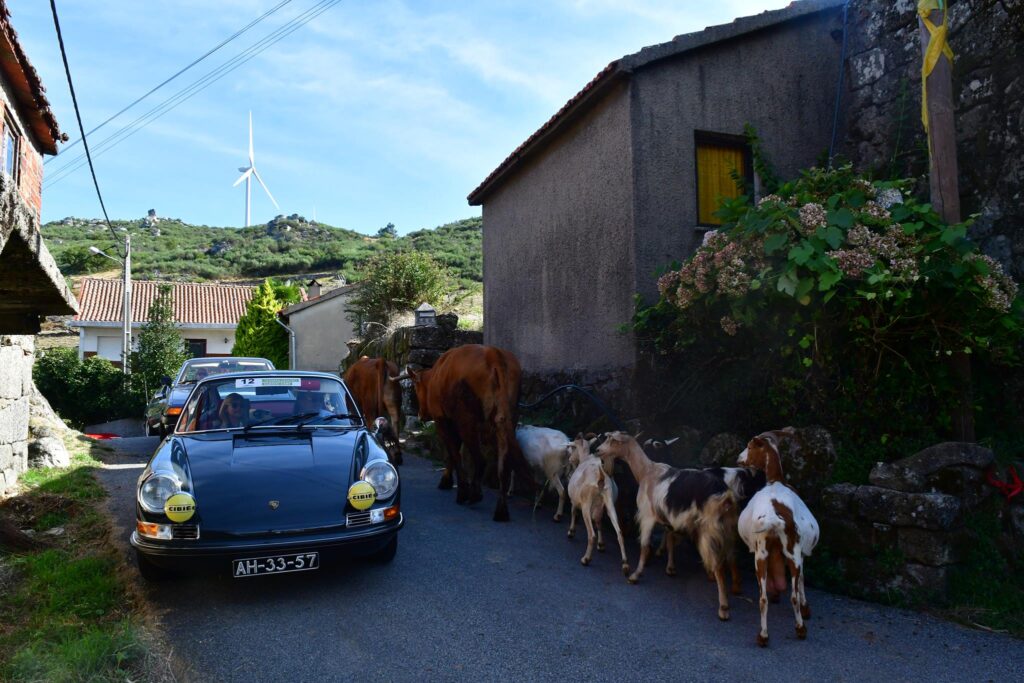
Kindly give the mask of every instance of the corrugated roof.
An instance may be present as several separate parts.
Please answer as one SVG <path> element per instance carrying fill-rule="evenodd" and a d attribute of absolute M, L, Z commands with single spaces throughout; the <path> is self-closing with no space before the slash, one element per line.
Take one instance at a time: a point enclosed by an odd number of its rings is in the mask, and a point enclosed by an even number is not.
<path fill-rule="evenodd" d="M 577 93 L 557 112 L 501 162 L 467 197 L 469 205 L 480 205 L 488 192 L 530 152 L 586 108 L 607 85 L 650 63 L 683 54 L 698 48 L 738 37 L 807 15 L 833 8 L 841 7 L 847 0 L 794 0 L 786 8 L 765 11 L 757 15 L 739 18 L 730 23 L 709 27 L 701 31 L 676 36 L 672 41 L 643 48 L 639 51 L 611 62 Z"/>
<path fill-rule="evenodd" d="M 149 308 L 157 295 L 159 284 L 171 284 L 175 322 L 183 324 L 215 324 L 236 325 L 243 314 L 256 288 L 251 286 L 216 284 L 184 283 L 179 282 L 167 283 L 148 281 L 132 281 L 132 317 L 134 322 L 147 322 Z M 80 312 L 75 320 L 93 322 L 118 322 L 122 320 L 123 297 L 123 284 L 121 280 L 109 280 L 94 278 L 83 278 L 79 292 Z"/>

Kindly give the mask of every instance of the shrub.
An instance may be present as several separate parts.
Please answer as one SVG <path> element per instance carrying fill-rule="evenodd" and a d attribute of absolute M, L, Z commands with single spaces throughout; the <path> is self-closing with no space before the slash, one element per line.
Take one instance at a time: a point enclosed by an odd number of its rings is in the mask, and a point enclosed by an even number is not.
<path fill-rule="evenodd" d="M 365 278 L 351 300 L 352 312 L 350 317 L 354 322 L 373 321 L 388 325 L 398 313 L 411 311 L 425 301 L 439 310 L 450 304 L 456 290 L 448 269 L 438 263 L 428 254 L 417 251 L 399 252 L 382 253 L 370 259 L 363 268 Z"/>
<path fill-rule="evenodd" d="M 268 278 L 255 292 L 237 326 L 235 343 L 231 355 L 261 357 L 270 360 L 277 368 L 287 368 L 289 364 L 288 336 L 283 327 L 276 322 L 278 312 L 288 304 L 299 300 L 299 291 L 296 285 L 278 283 Z"/>
<path fill-rule="evenodd" d="M 929 206 L 904 195 L 910 182 L 869 182 L 846 167 L 831 171 L 812 169 L 752 206 L 746 198 L 725 201 L 718 214 L 724 222 L 684 265 L 675 264 L 658 279 L 659 303 L 639 308 L 633 325 L 639 336 L 689 367 L 730 366 L 747 384 L 739 387 L 747 416 L 760 426 L 804 419 L 822 422 L 848 436 L 847 442 L 870 461 L 839 464 L 847 477 L 862 479 L 870 462 L 881 459 L 894 440 L 927 441 L 950 432 L 950 417 L 962 389 L 947 360 L 964 353 L 976 358 L 975 368 L 1016 364 L 1022 328 L 1017 286 L 996 261 L 982 254 L 966 236 L 967 224 L 945 225 Z"/>
<path fill-rule="evenodd" d="M 143 395 L 148 395 L 158 387 L 162 376 L 175 376 L 182 365 L 189 356 L 181 336 L 174 323 L 172 289 L 171 285 L 159 285 L 157 296 L 151 304 L 147 316 L 148 322 L 142 327 L 138 337 L 138 350 L 132 361 L 133 381 L 141 383 Z"/>
<path fill-rule="evenodd" d="M 79 360 L 76 349 L 50 349 L 34 364 L 33 377 L 38 388 L 62 418 L 76 428 L 80 429 L 87 425 L 128 417 L 141 416 L 145 402 L 140 383 L 134 383 L 106 359 L 95 357 Z"/>

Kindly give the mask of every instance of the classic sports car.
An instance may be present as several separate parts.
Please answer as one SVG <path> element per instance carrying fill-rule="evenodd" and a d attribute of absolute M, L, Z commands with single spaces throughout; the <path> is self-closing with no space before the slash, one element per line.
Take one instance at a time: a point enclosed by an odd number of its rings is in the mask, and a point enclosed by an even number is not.
<path fill-rule="evenodd" d="M 187 569 L 230 571 L 235 578 L 318 569 L 322 558 L 341 553 L 389 562 L 396 554 L 399 530 L 403 525 L 398 474 L 380 444 L 377 434 L 386 424 L 381 417 L 368 432 L 347 387 L 336 376 L 317 372 L 277 371 L 216 375 L 200 381 L 189 396 L 173 434 L 163 441 L 139 478 L 137 492 L 137 527 L 131 537 L 141 574 L 150 581 Z"/>
<path fill-rule="evenodd" d="M 170 377 L 163 377 L 163 385 L 150 400 L 146 409 L 146 435 L 165 437 L 173 428 L 184 404 L 197 381 L 211 375 L 235 372 L 275 370 L 272 362 L 263 358 L 214 357 L 212 358 L 194 358 L 184 362 L 173 382 Z"/>

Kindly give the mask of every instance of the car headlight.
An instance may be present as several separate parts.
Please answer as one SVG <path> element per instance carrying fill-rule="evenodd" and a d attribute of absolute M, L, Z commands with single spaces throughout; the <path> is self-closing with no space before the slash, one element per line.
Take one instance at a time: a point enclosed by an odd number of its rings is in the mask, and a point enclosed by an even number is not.
<path fill-rule="evenodd" d="M 378 499 L 386 499 L 392 496 L 397 489 L 399 480 L 397 471 L 389 462 L 382 460 L 377 460 L 370 463 L 363 468 L 361 479 L 371 484 L 376 492 Z"/>
<path fill-rule="evenodd" d="M 144 482 L 139 490 L 138 497 L 139 502 L 143 509 L 150 513 L 157 514 L 164 513 L 165 502 L 173 495 L 181 491 L 181 484 L 177 478 L 167 474 L 153 474 Z"/>

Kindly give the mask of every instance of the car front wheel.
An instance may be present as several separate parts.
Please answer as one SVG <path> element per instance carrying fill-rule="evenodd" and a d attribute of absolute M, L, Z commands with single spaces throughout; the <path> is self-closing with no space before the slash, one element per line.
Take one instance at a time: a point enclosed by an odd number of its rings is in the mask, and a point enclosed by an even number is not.
<path fill-rule="evenodd" d="M 136 559 L 140 574 L 146 582 L 157 582 L 166 580 L 175 576 L 173 572 L 160 567 L 151 562 L 145 555 L 136 550 Z"/>
<path fill-rule="evenodd" d="M 368 558 L 375 563 L 384 564 L 390 563 L 394 558 L 396 554 L 398 545 L 398 537 L 397 533 L 386 546 L 372 555 Z"/>

